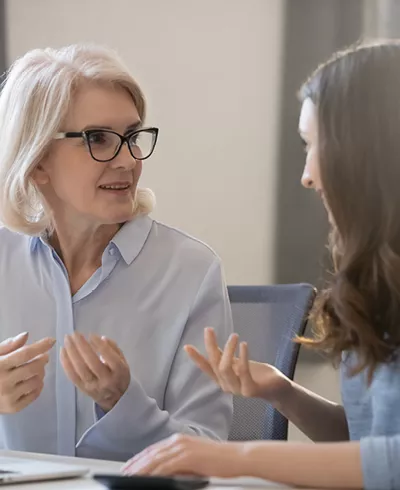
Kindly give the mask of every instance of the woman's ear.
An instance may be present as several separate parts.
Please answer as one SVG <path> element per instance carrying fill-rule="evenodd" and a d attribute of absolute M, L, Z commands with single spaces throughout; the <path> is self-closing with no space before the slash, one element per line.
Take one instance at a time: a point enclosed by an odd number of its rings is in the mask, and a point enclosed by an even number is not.
<path fill-rule="evenodd" d="M 32 172 L 31 177 L 35 184 L 39 186 L 41 186 L 45 185 L 49 183 L 49 177 L 47 172 L 45 168 L 45 162 L 42 160 L 34 169 Z"/>

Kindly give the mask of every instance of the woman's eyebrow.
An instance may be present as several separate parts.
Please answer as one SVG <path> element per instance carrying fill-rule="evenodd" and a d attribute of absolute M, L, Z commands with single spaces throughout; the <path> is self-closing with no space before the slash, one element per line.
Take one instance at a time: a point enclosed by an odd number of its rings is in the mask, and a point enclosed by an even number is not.
<path fill-rule="evenodd" d="M 83 131 L 94 129 L 103 129 L 112 130 L 112 127 L 104 125 L 98 124 L 88 124 L 90 125 L 86 125 L 83 129 Z"/>
<path fill-rule="evenodd" d="M 139 129 L 142 125 L 142 121 L 139 120 L 134 123 L 131 124 L 126 128 L 125 133 L 133 131 Z"/>
<path fill-rule="evenodd" d="M 115 130 L 112 126 L 100 124 L 89 124 L 84 127 L 83 131 L 94 129 L 99 129 L 110 130 L 115 131 Z M 138 129 L 142 126 L 142 122 L 140 120 L 134 122 L 130 124 L 126 127 L 125 133 Z"/>

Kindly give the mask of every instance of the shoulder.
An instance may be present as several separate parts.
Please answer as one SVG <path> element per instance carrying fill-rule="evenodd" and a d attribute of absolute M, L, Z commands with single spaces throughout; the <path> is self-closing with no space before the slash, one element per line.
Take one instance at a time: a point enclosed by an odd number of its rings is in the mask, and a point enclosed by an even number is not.
<path fill-rule="evenodd" d="M 33 237 L 12 231 L 7 228 L 3 226 L 0 226 L 0 250 L 3 252 L 8 249 L 12 249 L 14 250 L 20 247 L 24 247 L 32 241 L 32 242 L 36 240 L 36 237 Z"/>
<path fill-rule="evenodd" d="M 20 269 L 24 268 L 32 260 L 32 251 L 37 238 L 11 231 L 7 228 L 2 226 L 0 228 L 0 268 L 5 275 L 7 271 L 14 271 L 16 266 Z"/>
<path fill-rule="evenodd" d="M 153 219 L 152 239 L 162 244 L 173 257 L 178 256 L 182 262 L 188 262 L 200 264 L 210 267 L 212 264 L 220 265 L 220 258 L 212 248 L 202 241 L 179 229 L 160 222 Z"/>

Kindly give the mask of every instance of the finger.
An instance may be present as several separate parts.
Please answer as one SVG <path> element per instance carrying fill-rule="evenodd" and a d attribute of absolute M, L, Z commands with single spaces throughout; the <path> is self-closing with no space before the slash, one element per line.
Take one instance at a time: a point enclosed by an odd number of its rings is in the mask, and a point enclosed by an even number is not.
<path fill-rule="evenodd" d="M 157 466 L 161 464 L 166 458 L 170 448 L 161 447 L 163 448 L 156 448 L 151 451 L 147 453 L 142 453 L 140 457 L 134 461 L 124 470 L 125 474 L 148 475 L 152 474 L 152 472 L 156 470 Z"/>
<path fill-rule="evenodd" d="M 237 348 L 239 338 L 237 334 L 232 334 L 229 338 L 227 342 L 221 358 L 219 369 L 220 371 L 220 376 L 223 382 L 224 382 L 222 388 L 226 391 L 231 392 L 236 394 L 240 393 L 241 386 L 240 379 L 235 373 L 233 369 L 234 360 L 235 352 Z"/>
<path fill-rule="evenodd" d="M 63 367 L 65 373 L 72 383 L 78 387 L 81 387 L 83 383 L 81 379 L 77 373 L 67 351 L 63 346 L 60 351 L 60 361 Z"/>
<path fill-rule="evenodd" d="M 248 346 L 246 342 L 241 342 L 239 349 L 239 358 L 238 369 L 239 377 L 241 382 L 242 390 L 246 390 L 246 388 L 250 388 L 254 383 L 254 381 L 251 375 L 250 369 L 248 349 Z"/>
<path fill-rule="evenodd" d="M 149 462 L 144 463 L 144 462 L 140 460 L 141 461 L 132 462 L 128 464 L 123 468 L 122 473 L 125 475 L 144 475 L 148 474 L 149 469 L 148 468 Z"/>
<path fill-rule="evenodd" d="M 222 356 L 221 351 L 218 346 L 217 339 L 214 330 L 211 328 L 206 328 L 204 334 L 205 346 L 210 363 L 215 373 L 218 377 L 218 370 L 220 362 Z"/>
<path fill-rule="evenodd" d="M 0 343 L 0 356 L 3 356 L 9 354 L 22 347 L 27 342 L 28 338 L 28 332 L 23 332 L 25 333 L 21 333 L 15 337 L 11 338 L 5 340 Z"/>
<path fill-rule="evenodd" d="M 134 458 L 130 460 L 123 466 L 122 471 L 123 474 L 128 475 L 138 474 L 138 472 L 149 464 L 149 460 L 142 456 L 139 458 Z"/>
<path fill-rule="evenodd" d="M 125 364 L 125 358 L 121 359 L 120 355 L 111 347 L 107 341 L 109 339 L 103 338 L 95 338 L 95 336 L 92 340 L 94 346 L 96 350 L 101 356 L 104 361 L 113 372 L 115 372 L 119 370 L 121 366 L 121 361 L 123 360 Z"/>
<path fill-rule="evenodd" d="M 119 347 L 116 342 L 109 338 L 104 336 L 102 336 L 101 339 L 102 340 L 107 342 L 119 356 L 125 359 L 125 357 L 122 351 Z"/>
<path fill-rule="evenodd" d="M 233 365 L 234 361 L 235 354 L 238 344 L 239 336 L 236 334 L 231 334 L 226 344 L 220 360 L 220 366 L 226 366 L 230 367 Z"/>
<path fill-rule="evenodd" d="M 145 461 L 146 458 L 151 458 L 155 457 L 159 453 L 161 453 L 166 450 L 176 445 L 177 436 L 178 434 L 174 434 L 169 437 L 155 443 L 149 446 L 136 455 L 132 458 L 126 462 L 122 469 L 123 470 L 136 463 L 140 461 Z"/>
<path fill-rule="evenodd" d="M 39 377 L 40 376 L 36 376 L 31 378 L 16 385 L 12 394 L 12 398 L 17 402 L 21 397 L 28 395 L 32 392 L 43 388 L 43 378 Z"/>
<path fill-rule="evenodd" d="M 142 458 L 127 468 L 125 474 L 148 475 L 154 476 L 161 475 L 169 475 L 194 473 L 190 471 L 191 465 L 189 465 L 189 456 L 182 452 L 182 448 L 178 445 L 172 445 L 165 447 Z"/>
<path fill-rule="evenodd" d="M 196 473 L 194 466 L 186 455 L 182 454 L 177 455 L 171 455 L 171 457 L 167 459 L 160 464 L 151 472 L 151 476 L 165 476 L 165 477 L 177 475 L 200 475 L 200 473 Z"/>
<path fill-rule="evenodd" d="M 34 390 L 30 393 L 26 395 L 23 395 L 15 404 L 15 411 L 17 412 L 22 410 L 28 406 L 36 400 L 40 395 L 42 391 L 43 387 L 42 385 L 35 390 Z"/>
<path fill-rule="evenodd" d="M 95 374 L 93 373 L 80 353 L 77 347 L 75 340 L 72 336 L 66 335 L 64 342 L 64 348 L 69 360 L 73 367 L 74 371 L 83 382 L 88 383 L 92 382 L 95 378 Z"/>
<path fill-rule="evenodd" d="M 42 355 L 27 363 L 14 369 L 10 373 L 9 382 L 13 385 L 31 378 L 31 377 L 40 376 L 44 379 L 45 370 L 45 366 L 48 362 L 49 358 L 48 354 L 42 354 Z"/>
<path fill-rule="evenodd" d="M 214 381 L 218 383 L 218 380 L 209 362 L 194 346 L 189 345 L 184 347 L 185 351 L 194 363 L 206 374 L 211 377 Z"/>
<path fill-rule="evenodd" d="M 110 371 L 100 360 L 98 356 L 93 348 L 81 333 L 75 332 L 72 337 L 76 348 L 79 354 L 89 369 L 98 379 L 102 379 L 109 375 Z"/>
<path fill-rule="evenodd" d="M 5 369 L 12 369 L 25 363 L 50 350 L 55 344 L 56 340 L 52 338 L 45 338 L 35 343 L 27 346 L 24 346 L 11 353 L 7 355 L 0 361 L 2 365 Z"/>
<path fill-rule="evenodd" d="M 188 468 L 189 458 L 186 451 L 184 451 L 180 443 L 173 438 L 168 446 L 154 458 L 154 469 L 148 470 L 148 474 L 155 476 L 163 475 L 167 476 L 177 474 L 188 474 Z"/>

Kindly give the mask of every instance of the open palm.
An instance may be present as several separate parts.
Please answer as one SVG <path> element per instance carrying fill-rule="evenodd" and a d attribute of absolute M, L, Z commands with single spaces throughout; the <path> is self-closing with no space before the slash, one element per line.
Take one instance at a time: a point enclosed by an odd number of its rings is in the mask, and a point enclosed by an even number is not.
<path fill-rule="evenodd" d="M 239 343 L 239 338 L 237 334 L 232 334 L 226 344 L 223 351 L 219 348 L 214 330 L 211 328 L 206 328 L 204 337 L 208 358 L 204 357 L 195 347 L 190 345 L 185 347 L 185 350 L 195 364 L 218 384 L 224 392 L 250 397 L 263 398 L 271 402 L 276 397 L 277 393 L 286 386 L 289 381 L 281 372 L 271 365 L 248 360 L 248 344 L 244 342 Z M 234 355 L 239 344 L 239 356 Z"/>

